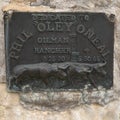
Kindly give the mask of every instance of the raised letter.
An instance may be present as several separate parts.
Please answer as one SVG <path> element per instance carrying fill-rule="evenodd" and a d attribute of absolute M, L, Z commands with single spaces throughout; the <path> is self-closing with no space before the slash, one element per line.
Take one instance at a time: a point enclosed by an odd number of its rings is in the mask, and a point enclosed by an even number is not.
<path fill-rule="evenodd" d="M 19 57 L 18 55 L 17 57 L 14 51 L 11 51 L 9 55 L 10 57 L 17 60 Z"/>
<path fill-rule="evenodd" d="M 40 37 L 37 39 L 38 43 L 42 43 L 43 39 Z"/>
<path fill-rule="evenodd" d="M 11 48 L 11 49 L 19 52 L 20 50 L 21 52 L 21 49 L 23 46 L 24 45 L 14 42 Z"/>
<path fill-rule="evenodd" d="M 111 52 L 107 51 L 101 55 L 104 57 L 106 56 Z"/>
<path fill-rule="evenodd" d="M 67 28 L 67 31 L 70 31 L 70 27 L 71 27 L 73 23 L 71 21 L 70 23 L 64 22 Z"/>
<path fill-rule="evenodd" d="M 85 31 L 85 26 L 81 24 L 77 26 L 77 32 L 82 33 L 86 32 Z"/>
<path fill-rule="evenodd" d="M 63 26 L 62 22 L 55 22 L 56 26 L 56 31 L 63 31 Z"/>
<path fill-rule="evenodd" d="M 31 36 L 32 38 L 32 33 L 28 33 L 24 31 L 21 33 L 25 38 L 26 40 L 30 38 Z"/>
<path fill-rule="evenodd" d="M 47 24 L 47 31 L 54 31 L 54 27 L 50 27 L 52 26 L 51 23 L 52 22 L 46 22 Z"/>
<path fill-rule="evenodd" d="M 104 53 L 103 52 L 105 49 L 105 45 L 102 45 L 97 47 L 100 53 Z"/>
<path fill-rule="evenodd" d="M 94 36 L 92 35 L 95 35 L 94 31 L 93 31 L 90 29 L 89 29 L 83 34 L 89 39 L 90 39 Z"/>
<path fill-rule="evenodd" d="M 41 31 L 45 31 L 46 27 L 44 23 L 39 23 L 37 27 L 38 31 L 43 32 Z"/>

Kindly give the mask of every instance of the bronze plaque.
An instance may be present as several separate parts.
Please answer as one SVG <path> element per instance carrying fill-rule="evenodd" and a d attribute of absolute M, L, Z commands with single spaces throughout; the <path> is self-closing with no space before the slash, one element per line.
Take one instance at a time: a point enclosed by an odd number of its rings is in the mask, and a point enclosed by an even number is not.
<path fill-rule="evenodd" d="M 50 89 L 59 90 L 80 90 L 87 86 L 87 89 L 98 88 L 98 86 L 108 89 L 112 87 L 113 83 L 113 57 L 114 35 L 114 15 L 107 15 L 103 13 L 90 13 L 86 12 L 82 13 L 78 12 L 58 13 L 42 13 L 38 12 L 34 13 L 20 12 L 15 12 L 11 13 L 5 13 L 4 17 L 5 31 L 5 40 L 6 60 L 6 64 L 7 82 L 9 90 L 14 91 L 21 91 L 22 88 L 28 86 L 35 91 Z"/>

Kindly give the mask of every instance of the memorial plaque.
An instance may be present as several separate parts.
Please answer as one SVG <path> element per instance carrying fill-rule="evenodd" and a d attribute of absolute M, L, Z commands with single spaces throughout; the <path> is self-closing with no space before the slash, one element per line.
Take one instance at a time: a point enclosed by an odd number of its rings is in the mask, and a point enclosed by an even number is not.
<path fill-rule="evenodd" d="M 114 35 L 114 15 L 107 15 L 103 13 L 87 13 L 89 12 L 82 13 L 78 12 L 58 13 L 52 13 L 30 12 L 31 13 L 23 12 L 15 12 L 11 13 L 5 13 L 4 17 L 5 29 L 5 40 L 6 60 L 6 64 L 7 82 L 9 90 L 14 91 L 21 91 L 22 87 L 29 86 L 33 90 L 37 91 L 42 90 L 47 90 L 51 89 L 58 90 L 78 90 L 83 89 L 86 85 L 88 89 L 98 88 L 98 86 L 108 89 L 112 87 L 113 83 L 113 57 Z"/>

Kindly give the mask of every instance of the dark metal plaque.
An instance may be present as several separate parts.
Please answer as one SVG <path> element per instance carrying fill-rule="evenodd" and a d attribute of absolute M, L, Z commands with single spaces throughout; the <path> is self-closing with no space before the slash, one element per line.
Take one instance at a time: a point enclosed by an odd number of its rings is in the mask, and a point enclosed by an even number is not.
<path fill-rule="evenodd" d="M 114 15 L 107 16 L 103 13 L 81 13 L 77 12 L 73 13 L 38 13 L 15 12 L 11 13 L 5 13 L 4 18 L 5 27 L 6 59 L 7 82 L 9 90 L 20 91 L 23 87 L 28 86 L 34 90 L 38 90 L 54 89 L 59 90 L 78 89 L 76 90 L 82 89 L 87 86 L 88 89 L 97 88 L 101 86 L 108 89 L 113 85 L 113 57 L 114 35 Z"/>

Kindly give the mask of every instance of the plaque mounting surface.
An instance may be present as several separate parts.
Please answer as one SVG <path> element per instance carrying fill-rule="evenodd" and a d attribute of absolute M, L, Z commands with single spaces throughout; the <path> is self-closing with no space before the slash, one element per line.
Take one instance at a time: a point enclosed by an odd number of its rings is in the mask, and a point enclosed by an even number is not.
<path fill-rule="evenodd" d="M 89 89 L 96 88 L 99 86 L 101 86 L 108 89 L 112 87 L 113 83 L 113 57 L 114 35 L 114 16 L 112 15 L 108 16 L 103 13 L 81 13 L 77 12 L 73 13 L 36 13 L 18 12 L 14 12 L 11 14 L 7 13 L 4 15 L 5 31 L 5 37 L 6 59 L 6 64 L 7 80 L 8 88 L 12 91 L 21 91 L 22 87 L 29 85 L 32 89 L 36 91 L 50 89 L 61 90 L 78 89 L 76 90 L 83 89 L 87 85 Z"/>

